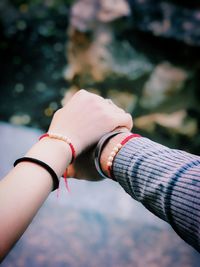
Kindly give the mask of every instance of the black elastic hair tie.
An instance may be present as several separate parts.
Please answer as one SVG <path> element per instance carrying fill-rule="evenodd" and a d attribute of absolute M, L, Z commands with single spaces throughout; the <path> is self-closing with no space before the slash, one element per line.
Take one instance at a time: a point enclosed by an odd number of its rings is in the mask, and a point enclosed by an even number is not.
<path fill-rule="evenodd" d="M 34 158 L 27 157 L 23 157 L 18 159 L 13 163 L 14 167 L 21 162 L 31 162 L 37 164 L 42 167 L 51 175 L 53 182 L 53 187 L 52 191 L 56 190 L 58 188 L 59 184 L 59 180 L 56 174 L 52 168 L 48 165 L 42 161 L 39 160 Z"/>

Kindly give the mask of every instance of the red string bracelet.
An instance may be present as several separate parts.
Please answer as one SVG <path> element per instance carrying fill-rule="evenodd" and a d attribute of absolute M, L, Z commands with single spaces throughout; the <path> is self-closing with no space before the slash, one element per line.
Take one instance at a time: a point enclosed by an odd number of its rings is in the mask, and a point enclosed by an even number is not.
<path fill-rule="evenodd" d="M 55 139 L 61 140 L 67 143 L 70 147 L 72 154 L 72 159 L 70 163 L 71 164 L 72 164 L 76 157 L 76 154 L 75 149 L 73 145 L 70 140 L 66 137 L 62 135 L 53 133 L 47 133 L 43 134 L 42 136 L 40 136 L 39 140 L 43 139 L 43 138 L 47 137 Z"/>
<path fill-rule="evenodd" d="M 132 134 L 130 135 L 125 138 L 113 148 L 112 153 L 111 151 L 109 158 L 108 156 L 107 169 L 108 172 L 110 177 L 114 180 L 116 180 L 114 176 L 112 168 L 113 164 L 113 161 L 117 154 L 124 145 L 131 139 L 137 137 L 142 137 L 138 134 Z"/>
<path fill-rule="evenodd" d="M 66 142 L 69 146 L 71 150 L 72 154 L 72 158 L 70 164 L 72 164 L 76 157 L 76 154 L 75 149 L 73 145 L 70 140 L 66 137 L 62 135 L 54 133 L 48 132 L 50 133 L 46 133 L 41 136 L 40 136 L 39 140 L 44 139 L 42 138 L 48 137 L 54 139 L 60 140 Z M 64 181 L 65 181 L 65 185 L 69 193 L 69 190 L 70 192 L 69 187 L 67 181 L 67 169 L 66 169 L 63 175 Z M 58 195 L 58 190 L 57 192 L 57 197 Z"/>

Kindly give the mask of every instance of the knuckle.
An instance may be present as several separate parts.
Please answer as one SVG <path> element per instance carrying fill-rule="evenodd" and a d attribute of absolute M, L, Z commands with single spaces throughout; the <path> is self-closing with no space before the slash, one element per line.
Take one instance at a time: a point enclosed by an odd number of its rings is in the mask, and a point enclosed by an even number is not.
<path fill-rule="evenodd" d="M 121 108 L 121 111 L 123 114 L 127 112 L 125 110 Z"/>
<path fill-rule="evenodd" d="M 74 98 L 74 99 L 78 99 L 81 98 L 81 99 L 85 96 L 87 91 L 83 89 L 79 90 L 79 91 L 75 93 Z"/>
<path fill-rule="evenodd" d="M 130 121 L 132 121 L 132 117 L 130 113 L 127 113 L 127 116 Z"/>
<path fill-rule="evenodd" d="M 80 101 L 84 101 L 82 102 L 88 104 L 93 102 L 94 100 L 94 95 L 84 89 L 80 89 L 82 90 L 79 90 L 77 94 L 80 99 Z"/>
<path fill-rule="evenodd" d="M 129 124 L 130 128 L 134 127 L 133 126 L 133 119 L 131 115 L 132 114 L 127 113 L 127 120 Z"/>
<path fill-rule="evenodd" d="M 77 93 L 77 95 L 81 97 L 82 98 L 88 97 L 87 96 L 89 93 L 84 89 L 80 89 Z"/>
<path fill-rule="evenodd" d="M 87 91 L 84 89 L 80 89 L 78 92 L 78 94 L 85 94 Z"/>
<path fill-rule="evenodd" d="M 62 108 L 57 110 L 56 110 L 53 116 L 53 117 L 57 117 L 55 118 L 60 117 L 60 115 L 62 112 Z"/>

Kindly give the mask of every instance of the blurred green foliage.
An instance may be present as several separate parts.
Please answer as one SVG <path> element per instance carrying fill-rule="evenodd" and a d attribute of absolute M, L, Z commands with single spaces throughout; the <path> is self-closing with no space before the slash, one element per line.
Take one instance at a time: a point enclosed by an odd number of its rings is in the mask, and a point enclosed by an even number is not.
<path fill-rule="evenodd" d="M 62 72 L 66 64 L 65 45 L 67 38 L 66 30 L 68 25 L 69 9 L 69 5 L 70 1 L 40 1 L 42 0 L 26 1 L 16 0 L 12 1 L 2 0 L 0 4 L 0 74 L 1 93 L 0 104 L 0 112 L 1 120 L 9 121 L 41 128 L 47 128 L 52 114 L 60 105 L 66 83 L 63 78 Z"/>

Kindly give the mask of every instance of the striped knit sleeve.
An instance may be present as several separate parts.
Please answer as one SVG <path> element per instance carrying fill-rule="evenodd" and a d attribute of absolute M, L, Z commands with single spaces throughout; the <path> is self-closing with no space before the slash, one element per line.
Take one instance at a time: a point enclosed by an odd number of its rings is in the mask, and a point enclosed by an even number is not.
<path fill-rule="evenodd" d="M 162 145 L 156 143 L 146 138 L 132 138 L 119 152 L 115 158 L 113 167 L 113 171 L 116 179 L 125 190 L 129 194 L 135 199 L 141 202 L 146 208 L 159 217 L 169 223 L 180 237 L 195 248 L 200 252 L 200 157 L 178 150 L 170 149 Z"/>

